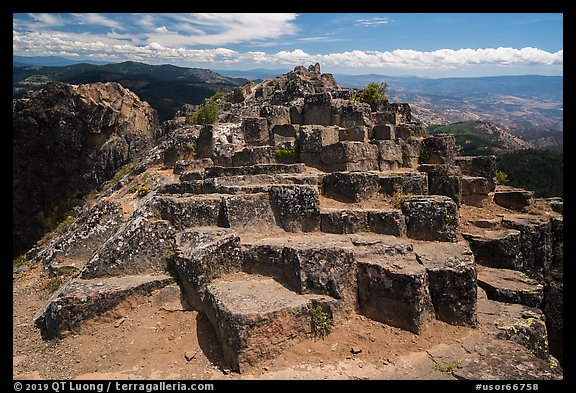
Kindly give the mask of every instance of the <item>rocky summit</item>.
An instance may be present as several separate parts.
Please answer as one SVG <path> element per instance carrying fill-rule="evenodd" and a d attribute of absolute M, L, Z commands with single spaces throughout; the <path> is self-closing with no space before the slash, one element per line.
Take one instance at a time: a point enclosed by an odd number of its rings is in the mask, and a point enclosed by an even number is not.
<path fill-rule="evenodd" d="M 34 322 L 37 349 L 55 341 L 63 347 L 104 337 L 110 325 L 111 337 L 125 337 L 93 366 L 119 378 L 194 378 L 186 366 L 202 359 L 223 371 L 218 378 L 518 379 L 562 379 L 563 311 L 563 230 L 562 201 L 537 199 L 528 191 L 497 186 L 495 156 L 460 157 L 453 135 L 428 135 L 424 126 L 412 119 L 409 103 L 384 102 L 373 106 L 358 99 L 362 90 L 341 88 L 317 63 L 259 83 L 247 84 L 214 100 L 220 107 L 217 122 L 198 126 L 189 121 L 197 107 L 187 106 L 159 127 L 154 110 L 118 84 L 71 85 L 55 84 L 14 102 L 15 157 L 14 204 L 19 232 L 32 225 L 37 213 L 26 202 L 31 196 L 61 194 L 76 187 L 93 193 L 60 230 L 36 243 L 14 273 L 16 318 Z M 76 358 L 77 367 L 54 374 L 42 370 L 15 339 L 15 375 L 39 371 L 41 377 L 73 377 L 95 371 L 80 367 L 89 356 Z M 52 293 L 22 311 L 16 305 L 28 288 L 19 282 L 34 273 L 53 284 Z M 196 314 L 195 329 L 169 334 L 170 322 Z M 138 336 L 124 336 L 160 317 L 138 353 Z M 185 357 L 154 357 L 156 341 L 169 353 L 183 352 Z M 198 341 L 201 350 L 187 351 L 183 339 Z M 140 321 L 127 310 L 150 310 Z M 163 296 L 177 304 L 168 308 Z M 15 324 L 15 337 L 23 334 Z"/>

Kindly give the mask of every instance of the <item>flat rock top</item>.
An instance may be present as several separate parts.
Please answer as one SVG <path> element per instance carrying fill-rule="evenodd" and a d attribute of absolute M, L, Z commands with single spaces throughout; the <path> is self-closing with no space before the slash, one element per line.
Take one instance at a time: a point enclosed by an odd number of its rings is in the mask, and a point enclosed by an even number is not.
<path fill-rule="evenodd" d="M 359 264 L 368 265 L 380 266 L 390 273 L 394 274 L 413 275 L 422 275 L 426 273 L 426 268 L 416 260 L 414 253 L 390 255 L 382 255 L 369 253 L 359 256 L 357 254 L 357 260 Z"/>
<path fill-rule="evenodd" d="M 492 230 L 486 230 L 480 233 L 462 233 L 463 237 L 471 239 L 478 241 L 483 240 L 489 241 L 490 240 L 499 240 L 512 235 L 519 235 L 520 231 L 513 229 L 496 229 Z"/>
<path fill-rule="evenodd" d="M 159 274 L 155 275 L 135 275 L 97 278 L 93 279 L 72 279 L 67 286 L 62 287 L 62 292 L 68 295 L 76 295 L 82 293 L 99 293 L 112 292 L 134 288 L 147 283 L 174 279 L 170 276 L 165 274 Z"/>
<path fill-rule="evenodd" d="M 437 243 L 427 242 L 425 243 L 415 243 L 414 248 L 418 261 L 428 267 L 444 267 L 458 269 L 470 267 L 474 268 L 474 257 L 472 252 L 466 243 Z"/>
<path fill-rule="evenodd" d="M 255 241 L 250 244 L 255 246 L 260 245 L 269 245 L 284 246 L 297 249 L 301 249 L 320 248 L 324 249 L 331 248 L 342 248 L 351 249 L 353 246 L 349 236 L 316 232 L 316 233 L 290 235 L 286 236 L 281 236 L 266 238 Z"/>
<path fill-rule="evenodd" d="M 480 265 L 478 265 L 477 268 L 478 280 L 484 282 L 489 285 L 496 288 L 508 290 L 528 292 L 541 291 L 543 290 L 543 286 L 519 271 L 507 269 L 502 269 L 492 268 Z"/>
<path fill-rule="evenodd" d="M 287 289 L 272 278 L 262 277 L 255 278 L 244 275 L 236 275 L 233 280 L 230 276 L 226 279 L 212 281 L 207 287 L 207 291 L 224 307 L 230 312 L 234 314 L 264 314 L 282 310 L 288 308 L 298 308 L 306 305 L 310 301 L 309 297 L 297 294 Z"/>

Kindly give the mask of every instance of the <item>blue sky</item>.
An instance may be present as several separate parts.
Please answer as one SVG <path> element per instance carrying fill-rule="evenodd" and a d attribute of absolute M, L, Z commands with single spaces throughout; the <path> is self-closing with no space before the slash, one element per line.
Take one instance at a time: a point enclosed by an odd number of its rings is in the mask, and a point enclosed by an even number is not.
<path fill-rule="evenodd" d="M 392 14 L 321 13 L 199 14 L 130 14 L 126 13 L 104 14 L 84 13 L 70 14 L 38 13 L 33 14 L 13 14 L 13 54 L 23 56 L 61 56 L 79 60 L 88 59 L 113 62 L 131 60 L 154 64 L 172 64 L 191 67 L 244 70 L 253 68 L 286 69 L 319 62 L 323 72 L 358 74 L 412 75 L 430 77 L 513 75 L 529 74 L 563 75 L 563 13 L 508 13 L 466 14 L 416 13 Z"/>

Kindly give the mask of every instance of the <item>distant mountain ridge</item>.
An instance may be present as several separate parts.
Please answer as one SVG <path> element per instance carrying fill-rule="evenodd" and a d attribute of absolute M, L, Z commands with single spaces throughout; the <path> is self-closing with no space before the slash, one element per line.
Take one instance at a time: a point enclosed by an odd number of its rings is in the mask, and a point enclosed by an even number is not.
<path fill-rule="evenodd" d="M 339 86 L 361 88 L 372 82 L 386 82 L 389 86 L 388 94 L 391 100 L 410 104 L 414 118 L 426 125 L 439 124 L 443 125 L 467 121 L 486 121 L 504 129 L 539 148 L 561 149 L 563 145 L 563 77 L 534 75 L 453 78 L 434 79 L 411 76 L 389 76 L 376 74 L 356 75 L 334 74 L 334 78 Z M 29 90 L 36 90 L 53 81 L 72 83 L 104 82 L 111 81 L 118 82 L 133 91 L 157 109 L 161 120 L 169 119 L 185 104 L 198 104 L 218 91 L 228 91 L 251 80 L 259 81 L 286 73 L 284 69 L 223 70 L 213 71 L 205 69 L 128 62 L 99 65 L 75 62 L 69 59 L 55 57 L 31 58 L 13 56 L 13 94 L 16 99 Z M 23 63 L 52 64 L 68 61 L 75 64 L 57 67 L 48 67 L 40 65 L 26 65 L 22 68 Z"/>
<path fill-rule="evenodd" d="M 128 62 L 100 65 L 81 63 L 58 67 L 38 66 L 27 66 L 21 67 L 13 64 L 13 98 L 21 97 L 26 91 L 42 89 L 49 82 L 63 82 L 73 84 L 100 82 L 117 82 L 131 90 L 157 110 L 161 120 L 171 119 L 177 110 L 185 104 L 197 104 L 202 103 L 204 99 L 220 91 L 229 91 L 248 82 L 248 79 L 226 77 L 208 69 L 190 68 L 167 65 L 151 65 L 137 62 L 127 61 Z"/>

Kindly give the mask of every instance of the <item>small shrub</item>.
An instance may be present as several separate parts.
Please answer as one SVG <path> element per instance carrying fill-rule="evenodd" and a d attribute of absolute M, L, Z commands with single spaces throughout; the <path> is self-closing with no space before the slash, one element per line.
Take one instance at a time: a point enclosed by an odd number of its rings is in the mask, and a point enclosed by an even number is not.
<path fill-rule="evenodd" d="M 299 158 L 297 153 L 296 149 L 277 149 L 276 152 L 276 156 L 279 158 L 292 158 L 297 159 Z"/>
<path fill-rule="evenodd" d="M 26 254 L 24 253 L 17 257 L 18 258 L 13 259 L 13 268 L 17 268 L 24 265 L 27 261 Z"/>
<path fill-rule="evenodd" d="M 444 372 L 448 373 L 453 371 L 453 370 L 457 368 L 460 362 L 459 361 L 457 362 L 444 364 L 439 362 L 436 362 L 435 365 L 436 370 L 441 371 L 439 372 Z"/>
<path fill-rule="evenodd" d="M 59 289 L 63 282 L 64 282 L 64 278 L 62 276 L 58 276 L 49 280 L 48 282 L 44 287 L 44 289 L 50 293 L 52 293 Z"/>
<path fill-rule="evenodd" d="M 508 183 L 508 176 L 505 172 L 501 171 L 498 171 L 496 174 L 496 179 L 497 183 L 501 185 L 506 185 L 504 184 Z"/>
<path fill-rule="evenodd" d="M 136 192 L 139 197 L 143 197 L 147 195 L 151 190 L 150 187 L 149 187 L 145 185 L 138 185 L 140 186 L 136 186 Z"/>
<path fill-rule="evenodd" d="M 315 337 L 325 338 L 330 332 L 332 328 L 333 321 L 330 315 L 324 311 L 323 307 L 319 304 L 315 304 L 310 308 L 312 335 Z"/>
<path fill-rule="evenodd" d="M 209 101 L 201 106 L 191 117 L 191 121 L 193 124 L 204 125 L 212 124 L 217 122 L 220 109 L 220 107 L 217 103 L 213 101 Z"/>
<path fill-rule="evenodd" d="M 388 85 L 383 82 L 379 84 L 374 82 L 368 84 L 366 88 L 362 92 L 360 98 L 362 102 L 369 104 L 372 110 L 376 110 L 377 106 L 388 101 L 387 90 L 388 92 Z"/>
<path fill-rule="evenodd" d="M 393 206 L 398 209 L 401 208 L 402 203 L 413 196 L 413 194 L 411 193 L 404 194 L 402 190 L 396 191 L 393 197 Z"/>

